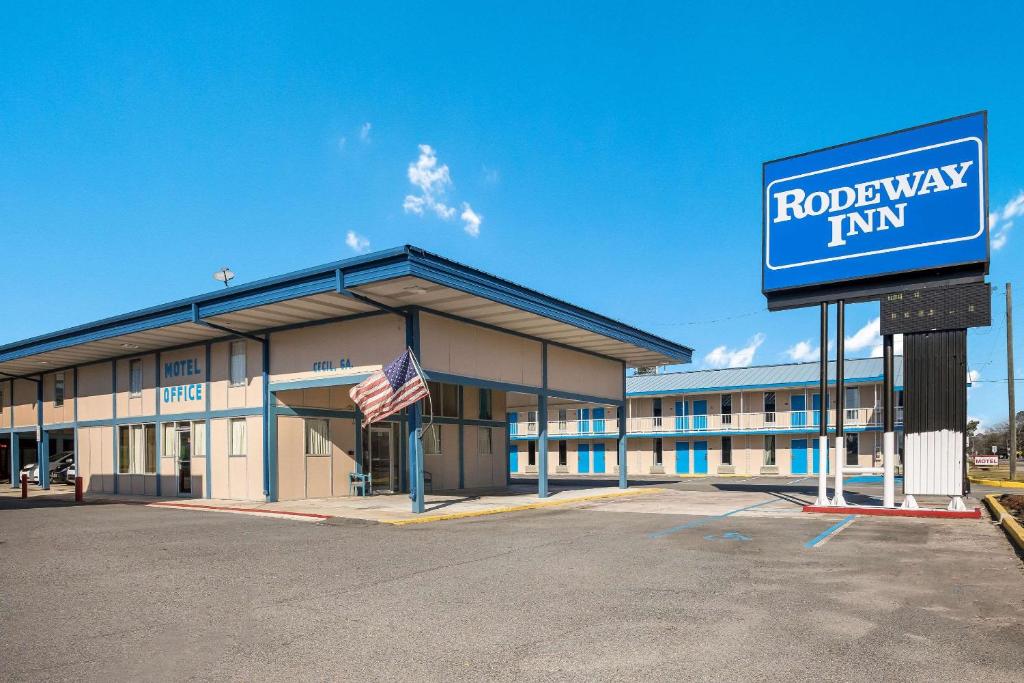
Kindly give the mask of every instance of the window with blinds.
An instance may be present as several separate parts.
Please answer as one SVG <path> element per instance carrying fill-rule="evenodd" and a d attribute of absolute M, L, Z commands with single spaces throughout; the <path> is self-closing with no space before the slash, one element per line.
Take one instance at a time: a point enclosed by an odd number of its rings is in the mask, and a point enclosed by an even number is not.
<path fill-rule="evenodd" d="M 331 444 L 329 436 L 329 424 L 327 419 L 305 419 L 305 451 L 307 455 L 322 456 L 331 454 Z"/>
<path fill-rule="evenodd" d="M 229 382 L 231 386 L 239 386 L 245 384 L 246 376 L 246 345 L 244 341 L 231 342 L 230 351 L 230 373 Z"/>
<path fill-rule="evenodd" d="M 230 419 L 230 434 L 229 455 L 235 456 L 246 455 L 247 451 L 246 436 L 246 421 L 244 418 Z"/>

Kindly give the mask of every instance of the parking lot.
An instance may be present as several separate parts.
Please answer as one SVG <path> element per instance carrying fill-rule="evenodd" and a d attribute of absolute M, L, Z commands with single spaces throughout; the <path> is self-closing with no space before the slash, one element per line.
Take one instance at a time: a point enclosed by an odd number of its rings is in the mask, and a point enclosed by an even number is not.
<path fill-rule="evenodd" d="M 1017 676 L 1024 661 L 1024 634 L 1020 629 L 1024 565 L 986 516 L 979 520 L 934 520 L 820 516 L 797 512 L 814 481 L 691 480 L 658 485 L 664 493 L 399 528 L 346 518 L 314 523 L 118 503 L 71 506 L 43 497 L 3 500 L 0 512 L 0 570 L 3 581 L 0 664 L 4 679 L 400 679 L 666 679 L 927 680 Z"/>

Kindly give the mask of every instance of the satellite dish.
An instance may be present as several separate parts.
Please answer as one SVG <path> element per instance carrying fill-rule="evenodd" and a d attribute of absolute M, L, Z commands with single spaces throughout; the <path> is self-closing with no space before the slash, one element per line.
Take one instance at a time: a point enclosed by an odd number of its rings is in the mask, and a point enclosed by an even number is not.
<path fill-rule="evenodd" d="M 213 278 L 216 280 L 224 283 L 225 287 L 227 287 L 230 281 L 235 277 L 235 273 L 226 266 L 213 273 Z"/>

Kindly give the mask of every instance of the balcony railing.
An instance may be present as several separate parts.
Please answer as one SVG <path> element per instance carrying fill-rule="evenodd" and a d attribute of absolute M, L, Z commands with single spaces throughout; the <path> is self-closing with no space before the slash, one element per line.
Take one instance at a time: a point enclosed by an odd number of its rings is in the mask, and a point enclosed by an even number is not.
<path fill-rule="evenodd" d="M 816 410 L 784 411 L 659 417 L 635 417 L 627 419 L 627 432 L 632 434 L 690 432 L 747 431 L 805 431 L 820 425 L 820 411 Z M 844 408 L 844 427 L 882 427 L 883 421 L 882 408 Z M 828 425 L 835 425 L 836 410 L 829 410 L 827 415 Z M 896 410 L 896 423 L 902 423 L 902 408 Z"/>
<path fill-rule="evenodd" d="M 585 420 L 548 420 L 548 437 L 588 435 L 595 435 L 618 436 L 618 420 L 614 418 L 600 418 Z M 511 436 L 538 436 L 538 423 L 534 421 L 520 421 L 509 423 L 509 432 Z"/>
<path fill-rule="evenodd" d="M 626 431 L 630 434 L 687 433 L 749 431 L 794 432 L 812 430 L 820 426 L 820 411 L 814 410 L 764 412 L 627 418 Z M 612 438 L 618 435 L 618 420 L 613 418 L 582 420 L 549 420 L 548 425 L 548 437 L 571 436 L 601 436 Z M 880 428 L 884 425 L 882 408 L 844 408 L 844 426 L 854 428 Z M 538 433 L 538 422 L 534 421 L 518 421 L 509 423 L 510 437 L 536 437 Z M 836 410 L 828 410 L 828 426 L 835 426 Z M 896 423 L 902 424 L 903 408 L 896 408 Z"/>

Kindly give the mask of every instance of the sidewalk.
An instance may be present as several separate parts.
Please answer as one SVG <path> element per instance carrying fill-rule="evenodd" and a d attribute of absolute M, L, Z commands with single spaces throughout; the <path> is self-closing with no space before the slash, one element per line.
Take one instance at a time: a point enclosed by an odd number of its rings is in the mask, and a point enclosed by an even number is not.
<path fill-rule="evenodd" d="M 664 490 L 650 485 L 623 490 L 606 486 L 588 488 L 551 486 L 549 498 L 540 499 L 533 487 L 513 485 L 512 489 L 471 494 L 451 493 L 427 494 L 424 513 L 418 515 L 411 513 L 411 502 L 407 494 L 379 495 L 367 497 L 336 497 L 277 502 L 243 501 L 220 499 L 175 498 L 104 494 L 87 494 L 84 504 L 140 504 L 152 507 L 256 515 L 316 522 L 334 518 L 362 520 L 397 525 L 403 525 L 585 503 L 592 501 L 658 493 Z M 55 487 L 48 491 L 30 487 L 27 507 L 45 500 L 73 505 L 73 490 L 68 487 Z M 0 490 L 0 498 L 20 498 L 20 490 Z"/>

